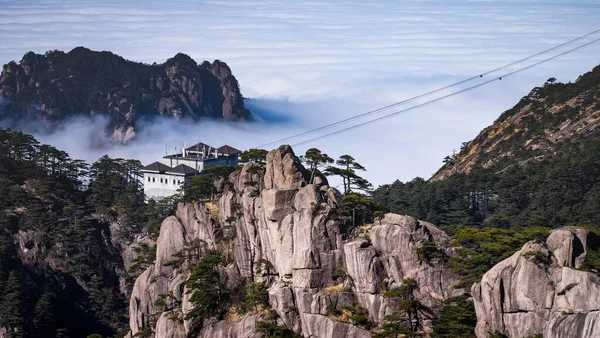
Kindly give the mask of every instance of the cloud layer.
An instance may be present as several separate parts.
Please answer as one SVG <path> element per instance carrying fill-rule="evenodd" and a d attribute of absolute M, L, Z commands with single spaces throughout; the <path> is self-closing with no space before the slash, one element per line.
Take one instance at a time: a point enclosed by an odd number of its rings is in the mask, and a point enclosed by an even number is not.
<path fill-rule="evenodd" d="M 63 1 L 42 0 L 34 2 L 0 1 L 0 61 L 19 60 L 26 51 L 68 50 L 80 45 L 97 50 L 110 50 L 129 59 L 150 63 L 163 61 L 179 52 L 187 53 L 198 61 L 220 59 L 231 65 L 245 96 L 255 99 L 248 104 L 266 119 L 279 121 L 249 128 L 207 124 L 191 127 L 173 126 L 174 134 L 167 132 L 169 125 L 157 126 L 153 144 L 146 144 L 148 157 L 156 156 L 151 148 L 162 154 L 164 143 L 178 144 L 194 142 L 199 136 L 208 143 L 228 143 L 240 148 L 261 144 L 401 100 L 483 72 L 535 53 L 596 29 L 600 6 L 597 1 L 445 1 L 433 0 L 360 2 L 347 0 L 329 1 L 230 0 L 146 1 Z M 531 89 L 553 76 L 562 81 L 574 81 L 578 75 L 599 64 L 599 44 L 502 81 L 377 124 L 299 147 L 297 153 L 315 145 L 334 156 L 350 153 L 369 169 L 367 177 L 378 185 L 397 179 L 407 180 L 417 175 L 428 177 L 438 168 L 443 157 L 474 136 Z M 123 148 L 113 153 L 129 157 L 142 156 L 143 149 Z M 75 125 L 65 130 L 65 139 L 80 126 Z M 67 142 L 64 149 L 74 152 Z"/>

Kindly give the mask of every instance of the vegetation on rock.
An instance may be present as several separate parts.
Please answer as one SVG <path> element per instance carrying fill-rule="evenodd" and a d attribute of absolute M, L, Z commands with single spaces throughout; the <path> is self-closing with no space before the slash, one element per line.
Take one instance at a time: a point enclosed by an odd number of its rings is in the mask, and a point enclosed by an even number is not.
<path fill-rule="evenodd" d="M 42 119 L 48 122 L 60 123 L 77 116 L 95 116 L 100 114 L 108 118 L 109 126 L 108 134 L 118 135 L 117 141 L 126 141 L 133 136 L 132 130 L 139 126 L 139 121 L 165 116 L 180 119 L 220 118 L 225 120 L 252 119 L 250 112 L 246 109 L 237 81 L 226 64 L 218 60 L 199 65 L 187 55 L 179 53 L 164 63 L 150 65 L 129 61 L 110 52 L 96 52 L 83 47 L 78 47 L 66 53 L 61 51 L 50 51 L 43 55 L 28 52 L 18 63 L 12 62 L 4 66 L 0 79 L 0 95 L 7 103 L 3 110 L 3 117 L 8 121 L 21 122 Z"/>
<path fill-rule="evenodd" d="M 159 203 L 144 204 L 144 197 L 138 180 L 140 166 L 139 161 L 103 157 L 90 166 L 83 161 L 72 159 L 65 152 L 37 142 L 32 136 L 16 131 L 0 129 L 0 258 L 0 291 L 3 301 L 0 311 L 1 325 L 11 331 L 15 337 L 46 337 L 60 335 L 64 337 L 80 337 L 92 334 L 101 334 L 108 337 L 118 333 L 123 335 L 126 323 L 126 296 L 119 287 L 120 277 L 132 282 L 125 273 L 117 241 L 129 241 L 136 234 L 144 233 L 155 237 L 157 233 L 157 223 L 172 212 L 172 206 Z M 153 259 L 150 247 L 141 248 L 131 273 L 135 274 L 135 265 L 149 265 Z M 110 223 L 119 225 L 111 231 Z"/>

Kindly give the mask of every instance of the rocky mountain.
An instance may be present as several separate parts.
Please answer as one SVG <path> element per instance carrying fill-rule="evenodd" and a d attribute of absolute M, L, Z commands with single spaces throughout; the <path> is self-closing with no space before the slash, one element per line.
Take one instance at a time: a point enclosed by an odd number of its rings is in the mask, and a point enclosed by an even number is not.
<path fill-rule="evenodd" d="M 596 337 L 600 331 L 600 323 L 597 319 L 600 281 L 596 273 L 588 271 L 592 258 L 600 254 L 597 235 L 587 230 L 572 227 L 556 229 L 546 237 L 526 243 L 523 248 L 491 269 L 471 289 L 459 287 L 460 277 L 445 262 L 452 260 L 462 248 L 445 233 L 433 225 L 411 217 L 388 213 L 356 234 L 345 233 L 340 222 L 328 216 L 341 205 L 340 194 L 322 179 L 310 185 L 304 170 L 289 147 L 282 147 L 268 153 L 264 177 L 258 177 L 249 164 L 218 185 L 223 189 L 216 203 L 179 204 L 176 214 L 163 221 L 157 242 L 155 259 L 135 282 L 129 305 L 130 337 L 292 337 L 394 337 L 408 331 L 394 330 L 407 324 L 395 318 L 403 318 L 416 303 L 419 309 L 408 323 L 416 323 L 417 336 L 428 336 L 445 316 L 452 300 L 471 291 L 477 316 L 473 334 L 435 333 L 440 337 L 503 337 L 516 338 L 540 336 L 549 337 Z M 264 286 L 266 295 L 261 306 L 244 312 L 239 305 L 232 305 L 225 315 L 210 316 L 198 324 L 189 315 L 199 303 L 189 281 L 198 277 L 197 268 L 212 249 L 222 253 L 226 259 L 216 272 L 227 289 L 243 293 L 241 285 L 258 283 Z M 250 182 L 265 182 L 259 192 Z"/>
<path fill-rule="evenodd" d="M 19 63 L 13 62 L 4 65 L 0 78 L 0 100 L 4 103 L 0 117 L 12 121 L 43 121 L 47 124 L 64 122 L 77 116 L 106 116 L 109 120 L 108 134 L 114 141 L 129 141 L 138 129 L 138 122 L 160 116 L 177 119 L 188 118 L 195 120 L 202 118 L 215 118 L 231 121 L 252 119 L 251 113 L 245 108 L 238 82 L 227 65 L 217 59 L 211 63 L 206 61 L 199 65 L 187 55 L 179 53 L 162 64 L 150 65 L 129 61 L 109 52 L 95 52 L 80 46 L 68 52 L 50 51 L 43 55 L 30 52 L 24 55 Z"/>
<path fill-rule="evenodd" d="M 341 223 L 328 217 L 341 203 L 341 194 L 322 180 L 314 184 L 307 184 L 309 178 L 289 146 L 268 153 L 263 187 L 259 194 L 247 182 L 255 180 L 248 166 L 230 177 L 231 185 L 212 207 L 194 204 L 180 204 L 175 216 L 167 218 L 162 224 L 156 247 L 156 260 L 136 280 L 130 302 L 130 337 L 142 332 L 153 333 L 155 337 L 189 337 L 193 332 L 194 323 L 185 316 L 192 307 L 185 282 L 190 276 L 191 259 L 173 266 L 171 262 L 183 251 L 199 242 L 206 248 L 228 253 L 227 264 L 221 272 L 231 289 L 250 281 L 264 283 L 268 288 L 268 303 L 273 311 L 254 311 L 247 315 L 230 315 L 222 320 L 205 321 L 201 331 L 191 336 L 206 337 L 263 337 L 254 329 L 257 321 L 271 321 L 305 337 L 371 337 L 370 325 L 381 326 L 386 315 L 396 312 L 398 299 L 384 297 L 384 292 L 400 286 L 409 279 L 417 284 L 413 297 L 427 307 L 428 311 L 419 314 L 417 319 L 428 333 L 432 330 L 432 318 L 440 313 L 443 300 L 462 294 L 462 290 L 453 288 L 458 277 L 444 268 L 441 259 L 424 263 L 416 251 L 426 241 L 434 241 L 449 258 L 453 255 L 451 240 L 446 234 L 432 225 L 407 216 L 388 214 L 358 237 L 344 233 Z M 365 322 L 354 321 L 342 314 L 342 308 L 365 311 Z M 227 241 L 225 225 L 234 217 L 235 239 Z M 167 305 L 157 299 L 168 298 Z"/>
<path fill-rule="evenodd" d="M 369 202 L 352 193 L 343 196 L 318 174 L 314 180 L 288 145 L 268 152 L 265 158 L 233 171 L 225 171 L 209 183 L 212 196 L 202 201 L 192 200 L 173 205 L 173 200 L 145 203 L 136 179 L 131 179 L 141 164 L 134 160 L 112 159 L 106 155 L 89 166 L 20 132 L 0 130 L 0 338 L 19 337 L 203 337 L 397 337 L 401 336 L 458 338 L 521 337 L 596 337 L 600 329 L 599 313 L 600 285 L 600 239 L 594 227 L 543 228 L 535 226 L 518 230 L 456 226 L 442 229 L 410 216 L 382 212 L 358 225 L 342 211 L 350 209 L 358 215 Z"/>
<path fill-rule="evenodd" d="M 551 157 L 570 143 L 583 138 L 597 137 L 600 121 L 600 65 L 591 71 L 581 76 L 573 83 L 557 83 L 554 78 L 549 79 L 543 86 L 535 88 L 516 105 L 502 114 L 492 125 L 486 128 L 472 141 L 464 143 L 460 151 L 452 156 L 447 157 L 445 165 L 431 177 L 431 181 L 442 180 L 456 173 L 470 173 L 473 168 L 484 167 L 500 171 L 513 164 L 539 160 Z"/>

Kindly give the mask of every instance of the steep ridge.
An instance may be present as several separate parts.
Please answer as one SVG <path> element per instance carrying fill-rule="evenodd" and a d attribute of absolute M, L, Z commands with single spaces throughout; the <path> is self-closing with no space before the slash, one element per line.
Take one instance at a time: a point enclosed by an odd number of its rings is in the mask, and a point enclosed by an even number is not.
<path fill-rule="evenodd" d="M 474 139 L 469 142 L 465 142 L 459 152 L 446 158 L 446 163 L 431 177 L 430 181 L 442 180 L 456 173 L 469 173 L 473 168 L 480 167 L 490 168 L 500 171 L 513 164 L 550 157 L 560 151 L 561 147 L 582 137 L 597 137 L 597 131 L 600 124 L 600 66 L 581 76 L 573 83 L 558 83 L 552 77 L 543 86 L 535 88 L 516 105 L 502 114 L 492 125 L 486 128 Z"/>
<path fill-rule="evenodd" d="M 423 336 L 431 332 L 446 300 L 464 294 L 466 290 L 455 287 L 460 279 L 439 259 L 424 260 L 421 255 L 426 244 L 432 242 L 442 257 L 453 258 L 457 249 L 448 235 L 431 224 L 409 217 L 389 213 L 356 235 L 345 234 L 339 222 L 327 216 L 340 205 L 340 194 L 322 178 L 317 184 L 308 184 L 304 169 L 288 145 L 268 153 L 264 175 L 258 176 L 249 164 L 231 175 L 215 205 L 179 203 L 176 214 L 164 220 L 157 242 L 156 259 L 136 280 L 130 300 L 130 337 L 263 337 L 264 333 L 256 331 L 262 321 L 283 325 L 302 337 L 371 337 L 380 332 L 389 315 L 398 313 L 398 300 L 384 296 L 384 292 L 415 282 L 414 298 L 424 307 L 414 320 L 421 324 Z M 510 338 L 532 337 L 540 334 L 551 338 L 596 337 L 600 332 L 599 310 L 600 280 L 595 272 L 590 272 L 594 257 L 600 257 L 598 237 L 590 231 L 574 227 L 555 229 L 544 239 L 526 243 L 521 250 L 492 268 L 470 289 L 477 316 L 476 337 L 485 338 L 492 334 L 503 334 Z M 243 314 L 229 311 L 225 317 L 205 319 L 200 330 L 196 332 L 192 320 L 185 317 L 194 308 L 186 281 L 192 268 L 202 256 L 181 258 L 181 252 L 193 247 L 202 242 L 201 250 L 214 249 L 225 254 L 227 264 L 219 269 L 229 289 L 239 292 L 241 285 L 250 281 L 264 283 L 268 288 L 268 308 Z M 369 325 L 336 315 L 331 308 L 364 308 Z M 236 237 L 227 236 L 232 219 Z M 259 192 L 249 181 L 258 182 Z"/>
<path fill-rule="evenodd" d="M 429 309 L 427 313 L 420 313 L 419 318 L 425 331 L 431 331 L 433 318 L 437 316 L 445 299 L 461 294 L 464 290 L 455 290 L 456 276 L 444 269 L 442 260 L 422 261 L 416 251 L 427 241 L 432 242 L 449 257 L 454 254 L 449 236 L 431 224 L 406 216 L 388 214 L 356 238 L 343 233 L 338 221 L 328 218 L 329 213 L 340 205 L 340 193 L 322 179 L 316 184 L 308 184 L 304 169 L 288 145 L 268 153 L 264 178 L 251 174 L 248 165 L 230 177 L 230 188 L 223 192 L 217 203 L 218 212 L 211 213 L 203 204 L 179 204 L 176 216 L 170 217 L 163 222 L 157 243 L 156 262 L 136 279 L 130 302 L 130 336 L 153 332 L 156 337 L 259 337 L 254 328 L 257 321 L 274 320 L 262 311 L 239 318 L 229 316 L 220 321 L 206 320 L 200 333 L 195 334 L 185 316 L 192 307 L 184 282 L 189 276 L 193 259 L 178 265 L 169 264 L 180 251 L 200 241 L 208 248 L 229 252 L 228 264 L 222 271 L 231 287 L 250 281 L 264 282 L 268 287 L 269 304 L 276 314 L 276 321 L 305 337 L 371 337 L 373 333 L 363 326 L 337 317 L 327 312 L 332 305 L 338 308 L 348 305 L 357 305 L 367 310 L 369 321 L 380 328 L 385 316 L 394 313 L 398 306 L 394 299 L 383 297 L 384 292 L 410 279 L 416 282 L 415 298 Z M 235 238 L 229 244 L 223 235 L 228 231 L 225 225 L 233 216 L 235 220 Z M 264 186 L 260 191 L 245 183 L 253 180 Z M 169 299 L 166 306 L 156 301 L 165 295 Z"/>
<path fill-rule="evenodd" d="M 199 65 L 187 55 L 179 53 L 162 64 L 148 65 L 129 61 L 109 52 L 95 52 L 80 46 L 68 52 L 50 51 L 43 55 L 30 52 L 24 55 L 19 63 L 13 62 L 4 65 L 0 78 L 0 100 L 4 103 L 0 117 L 13 122 L 42 120 L 46 123 L 61 123 L 78 116 L 106 116 L 109 120 L 108 135 L 116 141 L 129 141 L 138 130 L 137 121 L 162 116 L 178 119 L 186 118 L 197 119 L 204 117 L 228 120 L 251 120 L 252 116 L 245 107 L 238 83 L 227 64 L 217 60 L 212 63 L 206 61 Z"/>

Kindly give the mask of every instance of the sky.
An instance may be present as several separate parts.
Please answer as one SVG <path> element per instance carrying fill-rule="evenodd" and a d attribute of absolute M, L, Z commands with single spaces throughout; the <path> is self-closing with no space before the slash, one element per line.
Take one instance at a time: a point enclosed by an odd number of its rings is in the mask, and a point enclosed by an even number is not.
<path fill-rule="evenodd" d="M 161 158 L 166 143 L 170 148 L 200 141 L 218 146 L 226 143 L 241 149 L 257 146 L 416 96 L 507 64 L 600 28 L 600 1 L 470 0 L 355 1 L 343 0 L 319 1 L 275 0 L 69 1 L 46 0 L 32 1 L 0 1 L 0 62 L 19 61 L 27 51 L 69 50 L 79 45 L 96 50 L 109 50 L 128 59 L 148 63 L 160 63 L 180 52 L 188 54 L 197 61 L 220 59 L 231 67 L 250 108 L 261 123 L 235 125 L 212 122 L 185 125 L 164 121 L 160 125 L 148 126 L 137 143 L 101 151 L 110 155 L 141 159 L 146 164 Z M 533 88 L 554 77 L 563 82 L 575 81 L 579 75 L 600 64 L 600 42 L 589 47 L 492 83 L 379 122 L 294 147 L 297 154 L 315 146 L 333 157 L 349 154 L 368 169 L 364 176 L 376 186 L 398 180 L 406 181 L 418 176 L 429 178 L 441 165 L 444 157 L 474 137 Z M 76 120 L 52 135 L 38 135 L 41 140 L 66 150 L 74 157 L 91 160 L 103 154 L 88 149 L 86 139 L 103 121 L 84 121 Z M 494 78 L 545 58 L 541 57 L 453 89 L 458 90 Z M 404 104 L 387 113 L 411 107 Z M 294 139 L 284 142 L 293 145 L 303 140 Z M 450 90 L 439 93 L 437 97 L 451 94 Z M 581 42 L 600 38 L 600 33 Z"/>

